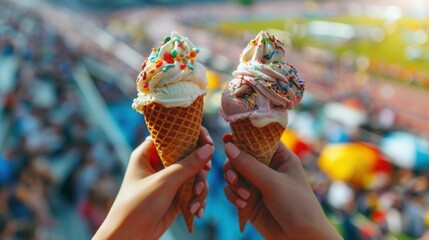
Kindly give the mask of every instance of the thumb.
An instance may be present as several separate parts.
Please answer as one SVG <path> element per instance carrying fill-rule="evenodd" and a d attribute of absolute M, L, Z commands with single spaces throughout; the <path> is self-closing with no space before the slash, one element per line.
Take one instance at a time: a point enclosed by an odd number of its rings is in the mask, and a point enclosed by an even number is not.
<path fill-rule="evenodd" d="M 207 144 L 197 149 L 189 155 L 181 160 L 169 166 L 163 170 L 164 174 L 166 178 L 167 182 L 169 182 L 170 186 L 175 186 L 180 187 L 184 182 L 197 174 L 208 162 L 211 158 L 213 154 L 214 150 L 213 145 Z"/>
<path fill-rule="evenodd" d="M 225 146 L 225 152 L 229 159 L 232 166 L 236 170 L 258 188 L 261 192 L 265 192 L 266 189 L 270 187 L 270 180 L 273 175 L 273 170 L 267 166 L 257 160 L 252 156 L 236 147 L 234 144 L 229 142 Z"/>

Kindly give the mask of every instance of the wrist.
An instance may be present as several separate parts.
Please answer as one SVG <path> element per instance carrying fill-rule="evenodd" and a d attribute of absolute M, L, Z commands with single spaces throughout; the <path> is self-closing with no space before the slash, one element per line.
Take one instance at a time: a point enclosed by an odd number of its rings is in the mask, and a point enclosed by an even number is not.
<path fill-rule="evenodd" d="M 114 233 L 116 228 L 105 219 L 105 220 L 96 232 L 94 236 L 93 235 L 92 240 L 107 240 L 107 239 L 111 240 L 115 239 L 115 235 Z"/>
<path fill-rule="evenodd" d="M 306 215 L 305 219 L 300 219 L 300 221 L 296 220 L 293 228 L 288 228 L 290 229 L 289 233 L 289 237 L 286 239 L 307 240 L 311 240 L 315 239 L 322 240 L 342 240 L 342 237 L 334 227 L 326 216 L 321 208 L 317 207 L 312 209 L 310 214 Z"/>
<path fill-rule="evenodd" d="M 343 240 L 342 236 L 341 236 L 328 219 L 324 216 L 323 219 L 320 224 L 317 224 L 318 227 L 314 229 L 313 233 L 312 234 L 309 239 L 319 239 L 324 240 L 322 239 L 331 240 Z"/>
<path fill-rule="evenodd" d="M 92 239 L 93 240 L 114 240 L 127 239 L 131 240 L 136 239 L 133 235 L 132 229 L 127 228 L 120 225 L 124 223 L 120 219 L 119 221 L 120 217 L 118 214 L 116 217 L 109 217 L 110 213 L 103 222 L 102 224 L 96 232 Z M 128 231 L 124 231 L 124 229 L 128 229 Z"/>

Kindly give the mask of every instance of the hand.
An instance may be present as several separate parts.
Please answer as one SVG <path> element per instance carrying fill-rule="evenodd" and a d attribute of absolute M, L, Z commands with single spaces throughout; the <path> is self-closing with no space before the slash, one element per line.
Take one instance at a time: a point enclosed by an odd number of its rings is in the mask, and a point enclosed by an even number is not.
<path fill-rule="evenodd" d="M 93 238 L 94 240 L 99 239 L 125 239 L 129 240 L 138 239 L 159 239 L 172 223 L 178 215 L 180 211 L 179 207 L 173 203 L 174 198 L 180 186 L 189 178 L 196 176 L 194 187 L 194 192 L 196 196 L 190 204 L 189 211 L 199 217 L 203 215 L 206 202 L 205 201 L 208 191 L 208 184 L 206 180 L 207 173 L 211 166 L 211 159 L 213 152 L 213 142 L 205 128 L 201 128 L 200 137 L 200 147 L 182 160 L 156 172 L 153 165 L 154 159 L 158 158 L 154 144 L 152 139 L 148 138 L 132 152 L 130 159 L 121 188 L 105 220 Z"/>
<path fill-rule="evenodd" d="M 299 158 L 281 143 L 279 145 L 275 153 L 269 166 L 264 165 L 245 152 L 240 150 L 233 144 L 231 134 L 224 135 L 225 149 L 227 157 L 224 166 L 224 172 L 227 183 L 225 190 L 225 194 L 230 202 L 240 208 L 244 208 L 249 197 L 250 193 L 250 188 L 248 183 L 243 180 L 240 176 L 247 178 L 261 192 L 261 196 L 251 216 L 250 221 L 261 235 L 266 239 L 342 239 L 327 219 L 310 186 L 306 180 L 304 171 Z"/>

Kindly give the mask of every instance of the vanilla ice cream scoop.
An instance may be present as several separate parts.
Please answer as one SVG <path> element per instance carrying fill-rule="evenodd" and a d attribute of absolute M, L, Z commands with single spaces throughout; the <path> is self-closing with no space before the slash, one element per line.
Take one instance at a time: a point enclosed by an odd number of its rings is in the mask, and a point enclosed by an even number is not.
<path fill-rule="evenodd" d="M 170 36 L 165 37 L 160 47 L 153 49 L 149 57 L 146 58 L 142 66 L 142 70 L 137 79 L 137 84 L 138 96 L 133 100 L 132 108 L 138 110 L 139 106 L 154 102 L 161 104 L 166 107 L 189 107 L 199 96 L 207 94 L 207 80 L 204 67 L 200 63 L 195 60 L 200 50 L 196 47 L 185 37 L 176 32 L 172 32 Z"/>
<path fill-rule="evenodd" d="M 249 118 L 254 126 L 261 127 L 276 122 L 286 128 L 288 121 L 288 110 L 292 109 L 302 100 L 305 84 L 299 77 L 296 69 L 285 61 L 285 51 L 281 42 L 272 35 L 270 35 L 266 32 L 260 32 L 255 39 L 251 40 L 240 56 L 240 63 L 236 70 L 232 74 L 234 78 L 225 89 L 222 95 L 222 109 L 221 113 L 227 122 L 234 122 L 240 119 Z"/>

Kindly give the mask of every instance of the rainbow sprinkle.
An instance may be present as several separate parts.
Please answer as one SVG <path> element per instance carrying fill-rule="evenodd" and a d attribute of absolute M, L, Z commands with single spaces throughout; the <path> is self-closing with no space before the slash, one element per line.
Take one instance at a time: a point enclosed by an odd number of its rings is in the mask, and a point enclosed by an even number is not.
<path fill-rule="evenodd" d="M 190 70 L 194 70 L 194 66 L 189 62 L 188 61 L 187 65 Z"/>
<path fill-rule="evenodd" d="M 167 72 L 168 70 L 168 69 L 176 67 L 175 66 L 175 64 L 169 64 L 165 66 L 162 70 L 163 72 Z"/>

